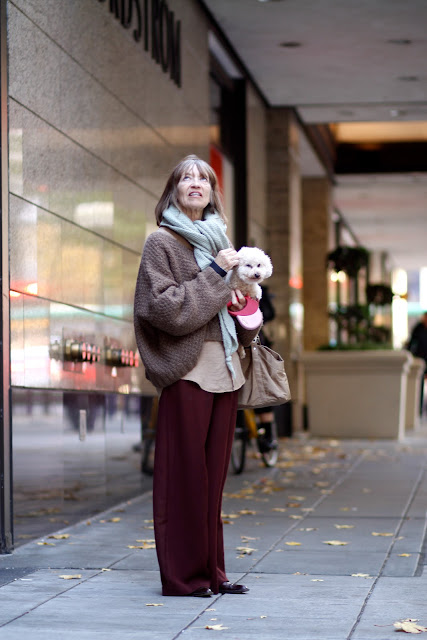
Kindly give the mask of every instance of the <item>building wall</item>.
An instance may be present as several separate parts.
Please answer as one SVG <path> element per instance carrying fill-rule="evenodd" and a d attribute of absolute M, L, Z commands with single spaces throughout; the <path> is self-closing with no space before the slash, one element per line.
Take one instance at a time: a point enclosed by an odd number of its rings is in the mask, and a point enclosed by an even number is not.
<path fill-rule="evenodd" d="M 126 393 L 152 393 L 141 368 L 107 366 L 102 351 L 110 346 L 135 351 L 132 312 L 134 289 L 142 247 L 148 234 L 155 229 L 154 208 L 172 167 L 187 153 L 196 153 L 209 161 L 209 66 L 207 21 L 196 0 L 167 0 L 168 7 L 181 22 L 181 85 L 180 89 L 133 37 L 133 29 L 125 29 L 110 11 L 110 3 L 92 0 L 8 0 L 9 74 L 10 214 L 11 355 L 16 537 L 45 532 L 47 527 L 79 517 L 147 488 L 148 480 L 140 474 L 140 455 L 132 450 L 141 437 L 141 406 Z M 66 340 L 92 343 L 101 350 L 101 360 L 93 364 L 64 362 L 62 354 Z"/>
<path fill-rule="evenodd" d="M 182 88 L 178 88 L 151 57 L 110 12 L 108 4 L 93 0 L 13 0 L 8 3 L 9 28 L 11 288 L 22 295 L 12 297 L 12 386 L 116 390 L 127 384 L 137 389 L 142 376 L 135 371 L 119 371 L 115 379 L 101 362 L 78 374 L 63 370 L 62 363 L 49 358 L 49 344 L 66 339 L 82 337 L 103 347 L 106 340 L 128 349 L 135 348 L 131 322 L 134 285 L 144 239 L 155 227 L 153 211 L 171 167 L 185 154 L 193 151 L 208 159 L 209 130 L 207 25 L 195 1 L 170 0 L 169 5 L 182 25 Z"/>

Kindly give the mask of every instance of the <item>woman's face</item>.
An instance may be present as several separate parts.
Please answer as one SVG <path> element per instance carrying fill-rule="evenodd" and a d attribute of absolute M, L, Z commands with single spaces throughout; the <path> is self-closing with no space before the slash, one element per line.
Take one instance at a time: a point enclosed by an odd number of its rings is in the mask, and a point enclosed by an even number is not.
<path fill-rule="evenodd" d="M 211 186 L 208 178 L 201 175 L 196 165 L 193 165 L 187 172 L 182 175 L 177 186 L 177 192 L 178 202 L 181 210 L 193 220 L 202 218 L 205 207 L 209 204 L 211 193 Z"/>

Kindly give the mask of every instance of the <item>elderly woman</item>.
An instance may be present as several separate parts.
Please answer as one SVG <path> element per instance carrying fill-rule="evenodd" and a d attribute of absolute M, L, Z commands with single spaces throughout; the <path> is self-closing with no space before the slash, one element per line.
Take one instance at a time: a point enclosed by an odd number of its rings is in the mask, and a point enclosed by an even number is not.
<path fill-rule="evenodd" d="M 161 575 L 163 595 L 208 597 L 215 593 L 241 594 L 248 591 L 247 586 L 229 583 L 225 572 L 221 506 L 233 438 L 237 407 L 237 390 L 245 383 L 237 350 L 239 343 L 248 346 L 258 330 L 244 330 L 228 312 L 242 310 L 247 302 L 239 290 L 231 290 L 225 279 L 226 272 L 238 264 L 238 258 L 226 235 L 226 226 L 216 175 L 210 166 L 192 154 L 184 159 L 173 169 L 156 209 L 156 216 L 159 229 L 148 237 L 144 247 L 135 293 L 135 329 L 138 346 L 147 376 L 160 393 L 157 428 L 153 499 L 156 546 Z"/>

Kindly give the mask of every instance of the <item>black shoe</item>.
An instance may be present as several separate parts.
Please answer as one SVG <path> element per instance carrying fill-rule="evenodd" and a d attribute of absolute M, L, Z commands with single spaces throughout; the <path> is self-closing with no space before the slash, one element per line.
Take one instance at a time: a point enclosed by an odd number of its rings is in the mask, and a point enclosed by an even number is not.
<path fill-rule="evenodd" d="M 219 587 L 219 593 L 224 594 L 243 594 L 249 591 L 249 588 L 244 585 L 232 583 L 228 581 L 222 583 Z"/>
<path fill-rule="evenodd" d="M 201 587 L 188 594 L 189 596 L 198 597 L 210 597 L 214 594 L 213 593 L 211 589 L 207 587 Z"/>
<path fill-rule="evenodd" d="M 264 436 L 258 436 L 258 446 L 260 453 L 267 453 L 272 450 L 278 449 L 278 445 L 277 441 L 268 439 Z"/>

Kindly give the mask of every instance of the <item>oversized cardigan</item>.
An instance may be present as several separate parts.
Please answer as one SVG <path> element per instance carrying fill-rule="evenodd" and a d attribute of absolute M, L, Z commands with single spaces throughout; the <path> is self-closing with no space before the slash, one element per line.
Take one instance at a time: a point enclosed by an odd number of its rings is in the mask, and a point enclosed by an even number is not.
<path fill-rule="evenodd" d="M 156 231 L 147 238 L 143 252 L 136 285 L 134 307 L 134 325 L 137 344 L 145 370 L 146 377 L 158 388 L 164 388 L 179 380 L 193 368 L 198 360 L 205 339 L 221 340 L 221 333 L 217 313 L 231 298 L 231 289 L 223 277 L 210 267 L 201 271 L 196 262 L 192 248 L 185 246 L 169 233 Z M 248 346 L 259 330 L 245 331 L 236 321 L 236 326 L 239 342 L 244 346 Z"/>

